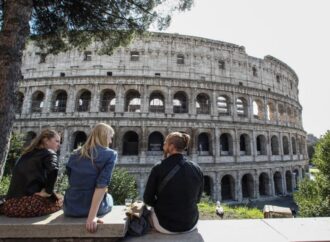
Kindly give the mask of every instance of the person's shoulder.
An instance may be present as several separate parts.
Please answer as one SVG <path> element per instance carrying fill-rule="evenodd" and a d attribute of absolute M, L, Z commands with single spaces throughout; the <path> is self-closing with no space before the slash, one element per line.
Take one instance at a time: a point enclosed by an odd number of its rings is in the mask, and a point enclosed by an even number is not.
<path fill-rule="evenodd" d="M 186 162 L 190 165 L 194 167 L 201 172 L 201 167 L 195 162 L 191 160 L 188 160 L 187 158 Z"/>
<path fill-rule="evenodd" d="M 101 149 L 103 153 L 109 154 L 117 156 L 117 151 L 114 150 L 108 147 L 102 147 L 98 148 Z"/>

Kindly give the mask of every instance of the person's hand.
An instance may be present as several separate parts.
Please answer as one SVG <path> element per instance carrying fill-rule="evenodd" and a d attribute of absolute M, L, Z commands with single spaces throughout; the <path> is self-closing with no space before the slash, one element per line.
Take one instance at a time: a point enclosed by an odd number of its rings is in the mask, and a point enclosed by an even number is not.
<path fill-rule="evenodd" d="M 97 231 L 97 225 L 98 223 L 102 224 L 105 222 L 101 219 L 96 217 L 92 218 L 87 218 L 86 224 L 86 228 L 88 232 L 93 233 Z"/>
<path fill-rule="evenodd" d="M 53 194 L 50 194 L 46 193 L 45 189 L 43 189 L 39 192 L 33 194 L 36 195 L 37 195 L 41 197 L 45 197 L 46 198 L 51 196 Z"/>

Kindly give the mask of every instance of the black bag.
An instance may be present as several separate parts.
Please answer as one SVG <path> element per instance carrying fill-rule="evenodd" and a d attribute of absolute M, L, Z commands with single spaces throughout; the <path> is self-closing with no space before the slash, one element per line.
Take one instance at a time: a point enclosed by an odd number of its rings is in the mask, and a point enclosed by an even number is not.
<path fill-rule="evenodd" d="M 149 218 L 151 211 L 147 208 L 145 204 L 138 204 L 135 208 L 134 206 L 134 202 L 131 209 L 126 213 L 128 215 L 129 221 L 128 229 L 127 234 L 133 236 L 141 236 L 145 234 L 150 230 L 151 226 L 149 222 Z"/>

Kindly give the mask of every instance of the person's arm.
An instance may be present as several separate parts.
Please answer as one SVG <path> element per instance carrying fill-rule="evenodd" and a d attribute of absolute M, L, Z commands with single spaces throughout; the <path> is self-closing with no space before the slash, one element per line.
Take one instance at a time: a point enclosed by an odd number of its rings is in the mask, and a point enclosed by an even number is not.
<path fill-rule="evenodd" d="M 107 190 L 107 188 L 105 187 L 103 188 L 95 188 L 95 190 L 93 196 L 91 205 L 86 223 L 86 227 L 87 231 L 92 233 L 97 231 L 97 223 L 103 223 L 103 220 L 98 218 L 97 217 L 97 213 L 101 202 Z"/>
<path fill-rule="evenodd" d="M 43 197 L 50 197 L 53 193 L 54 195 L 54 187 L 57 179 L 58 171 L 58 161 L 56 153 L 48 150 L 49 154 L 45 157 L 43 159 L 43 163 L 45 168 L 46 174 L 45 187 L 39 192 L 34 194 Z"/>
<path fill-rule="evenodd" d="M 150 206 L 154 207 L 156 203 L 156 194 L 158 185 L 157 178 L 156 170 L 156 166 L 152 169 L 147 182 L 143 197 L 145 203 Z"/>

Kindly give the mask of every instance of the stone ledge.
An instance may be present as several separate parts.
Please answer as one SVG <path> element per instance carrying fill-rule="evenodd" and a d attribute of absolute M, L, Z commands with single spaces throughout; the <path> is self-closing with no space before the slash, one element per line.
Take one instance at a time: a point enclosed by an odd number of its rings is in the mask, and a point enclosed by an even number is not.
<path fill-rule="evenodd" d="M 73 218 L 65 217 L 62 210 L 59 211 L 50 215 L 32 218 L 11 218 L 3 216 L 0 217 L 0 241 L 5 241 L 2 239 L 16 239 L 20 238 L 23 239 L 27 238 L 34 239 L 43 238 L 41 239 L 72 238 L 120 238 L 125 236 L 127 229 L 128 221 L 125 212 L 125 206 L 114 206 L 111 212 L 103 216 L 104 224 L 98 225 L 98 231 L 92 234 L 87 232 L 85 228 L 85 224 L 86 218 Z"/>

